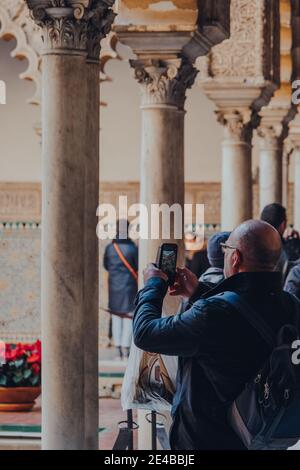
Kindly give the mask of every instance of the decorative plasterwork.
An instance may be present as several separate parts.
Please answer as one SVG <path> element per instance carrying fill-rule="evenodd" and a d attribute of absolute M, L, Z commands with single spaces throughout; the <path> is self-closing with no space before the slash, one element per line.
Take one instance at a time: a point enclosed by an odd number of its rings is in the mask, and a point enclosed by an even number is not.
<path fill-rule="evenodd" d="M 299 30 L 300 24 L 300 0 L 291 0 L 292 19 L 291 23 L 292 27 L 292 66 L 293 70 L 292 77 L 292 81 L 300 79 L 300 54 L 299 56 L 300 42 Z M 295 106 L 296 114 L 295 118 L 289 124 L 289 139 L 293 146 L 298 150 L 300 150 L 300 105 Z"/>
<path fill-rule="evenodd" d="M 34 82 L 36 86 L 35 95 L 28 101 L 33 104 L 37 104 L 40 102 L 41 86 L 41 61 L 39 56 L 41 45 L 41 39 L 39 29 L 29 17 L 28 10 L 23 0 L 1 0 L 0 9 L 0 39 L 9 40 L 13 38 L 16 39 L 16 47 L 12 50 L 11 55 L 13 58 L 24 59 L 28 59 L 28 67 L 20 76 L 21 79 L 29 80 Z"/>
<path fill-rule="evenodd" d="M 0 222 L 39 222 L 41 217 L 41 188 L 39 183 L 0 183 Z"/>
<path fill-rule="evenodd" d="M 272 55 L 271 43 L 270 38 L 277 41 L 276 47 L 279 47 L 278 38 L 275 36 L 279 34 L 279 26 L 276 26 L 276 31 L 271 31 L 271 11 L 276 7 L 276 3 L 271 0 L 231 0 L 231 35 L 229 39 L 218 45 L 213 48 L 209 58 L 209 76 L 224 81 L 229 78 L 236 81 L 244 81 L 255 84 L 264 85 L 266 80 L 273 80 L 279 82 L 279 63 L 276 64 L 277 70 L 274 70 L 275 64 Z"/>
<path fill-rule="evenodd" d="M 28 59 L 28 66 L 25 72 L 21 73 L 19 78 L 34 81 L 36 86 L 35 94 L 28 102 L 32 104 L 40 104 L 41 92 L 41 53 L 43 45 L 41 35 L 41 30 L 30 17 L 29 11 L 24 0 L 1 0 L 0 9 L 0 39 L 10 40 L 15 38 L 17 43 L 11 54 L 12 58 L 24 59 Z M 113 81 L 107 74 L 105 68 L 109 60 L 114 59 L 122 60 L 117 51 L 117 38 L 115 34 L 111 32 L 103 40 L 101 44 L 100 61 L 100 82 L 109 81 Z M 94 46 L 98 49 L 98 43 Z M 98 51 L 94 49 L 96 55 Z"/>
<path fill-rule="evenodd" d="M 289 132 L 288 125 L 290 121 L 295 117 L 296 110 L 292 103 L 292 92 L 290 82 L 292 71 L 291 49 L 292 43 L 291 20 L 291 9 L 290 0 L 280 0 L 280 62 L 281 82 L 280 87 L 276 91 L 268 106 L 262 108 L 260 113 L 261 121 L 258 133 L 262 140 L 263 149 L 267 146 L 275 147 L 282 144 Z"/>
<path fill-rule="evenodd" d="M 278 0 L 231 0 L 231 38 L 214 47 L 208 57 L 199 59 L 197 65 L 200 71 L 200 86 L 210 99 L 214 101 L 219 109 L 230 112 L 248 107 L 256 113 L 268 103 L 279 83 L 279 43 Z"/>

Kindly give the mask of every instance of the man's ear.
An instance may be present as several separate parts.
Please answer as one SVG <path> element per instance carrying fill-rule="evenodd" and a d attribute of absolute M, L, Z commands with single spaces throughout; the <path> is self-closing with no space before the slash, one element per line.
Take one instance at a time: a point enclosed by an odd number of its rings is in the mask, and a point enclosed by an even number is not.
<path fill-rule="evenodd" d="M 279 234 L 283 237 L 285 232 L 287 228 L 287 221 L 283 221 L 278 229 Z"/>
<path fill-rule="evenodd" d="M 240 267 L 242 263 L 242 256 L 239 250 L 235 250 L 232 257 L 232 265 L 234 269 L 239 270 Z"/>

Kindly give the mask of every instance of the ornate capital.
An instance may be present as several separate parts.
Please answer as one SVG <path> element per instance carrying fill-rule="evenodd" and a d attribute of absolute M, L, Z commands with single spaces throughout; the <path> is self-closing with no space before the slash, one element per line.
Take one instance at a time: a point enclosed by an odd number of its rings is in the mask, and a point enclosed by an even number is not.
<path fill-rule="evenodd" d="M 289 127 L 289 139 L 295 150 L 300 151 L 300 116 L 299 111 L 294 120 L 290 122 Z"/>
<path fill-rule="evenodd" d="M 198 72 L 187 59 L 179 58 L 171 60 L 134 60 L 130 61 L 131 65 L 135 70 L 135 76 L 137 80 L 141 85 L 142 91 L 142 106 L 163 105 L 169 105 L 183 110 L 186 97 L 186 90 L 192 86 Z"/>
<path fill-rule="evenodd" d="M 87 44 L 88 58 L 89 61 L 94 61 L 98 62 L 100 57 L 101 41 L 104 38 L 110 33 L 111 27 L 116 15 L 111 7 L 113 6 L 115 0 L 108 0 L 104 1 L 98 0 L 95 6 L 88 25 L 88 40 Z"/>
<path fill-rule="evenodd" d="M 98 60 L 100 52 L 100 41 L 107 33 L 115 16 L 111 8 L 114 4 L 114 0 L 26 0 L 33 19 L 43 30 L 44 53 L 87 55 L 92 59 Z"/>
<path fill-rule="evenodd" d="M 262 123 L 258 130 L 258 135 L 260 139 L 260 145 L 262 149 L 270 149 L 279 148 L 283 143 L 283 124 L 279 123 L 271 125 Z"/>
<path fill-rule="evenodd" d="M 218 121 L 224 126 L 225 130 L 225 140 L 231 143 L 234 142 L 239 143 L 243 142 L 247 144 L 251 145 L 253 133 L 253 125 L 251 119 L 251 113 L 248 109 L 244 111 L 238 110 L 221 110 L 217 111 Z"/>

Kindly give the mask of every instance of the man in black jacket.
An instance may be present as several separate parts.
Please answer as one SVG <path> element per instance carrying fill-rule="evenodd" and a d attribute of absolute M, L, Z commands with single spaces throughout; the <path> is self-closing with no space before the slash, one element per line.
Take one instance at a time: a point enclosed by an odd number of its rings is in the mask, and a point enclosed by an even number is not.
<path fill-rule="evenodd" d="M 259 221 L 249 221 L 237 228 L 223 247 L 225 255 L 225 281 L 200 299 L 199 292 L 203 291 L 196 278 L 186 269 L 178 271 L 178 279 L 170 294 L 189 297 L 191 306 L 186 312 L 173 317 L 161 318 L 163 301 L 168 289 L 165 275 L 151 264 L 144 272 L 145 288 L 138 294 L 133 326 L 135 344 L 144 351 L 179 356 L 179 366 L 177 380 L 177 388 L 172 408 L 173 424 L 170 436 L 171 447 L 175 450 L 244 449 L 243 445 L 230 427 L 227 420 L 227 408 L 242 391 L 248 381 L 254 377 L 271 352 L 269 347 L 257 332 L 234 307 L 226 303 L 220 294 L 230 291 L 240 294 L 245 301 L 262 316 L 276 334 L 282 326 L 290 321 L 294 312 L 294 305 L 289 295 L 282 291 L 280 273 L 273 272 L 281 253 L 281 240 L 277 231 L 267 223 Z"/>
<path fill-rule="evenodd" d="M 290 272 L 287 278 L 285 285 L 284 290 L 295 296 L 300 300 L 300 259 L 299 261 L 293 268 Z"/>

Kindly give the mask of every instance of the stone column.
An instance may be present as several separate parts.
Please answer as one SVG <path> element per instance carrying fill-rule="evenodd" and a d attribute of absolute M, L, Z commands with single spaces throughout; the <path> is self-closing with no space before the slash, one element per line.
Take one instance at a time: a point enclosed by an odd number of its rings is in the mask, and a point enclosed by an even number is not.
<path fill-rule="evenodd" d="M 177 221 L 183 234 L 184 198 L 184 106 L 187 89 L 192 86 L 197 72 L 187 60 L 179 58 L 172 60 L 162 60 L 132 61 L 131 65 L 135 68 L 135 76 L 141 86 L 142 98 L 141 106 L 142 112 L 141 172 L 141 189 L 140 202 L 146 206 L 150 215 L 154 204 L 166 204 L 170 207 L 177 203 L 182 209 L 182 216 Z M 158 239 L 151 239 L 151 232 L 148 240 L 140 240 L 139 251 L 140 274 L 148 263 L 155 261 L 159 246 L 165 242 L 179 244 L 179 263 L 184 264 L 184 245 L 183 240 L 174 240 L 174 220 L 171 226 L 171 236 L 167 238 L 163 236 L 161 225 Z M 144 411 L 139 411 L 139 421 L 140 425 L 139 438 L 139 449 L 151 449 L 151 433 L 150 426 L 146 423 Z M 167 297 L 164 306 L 165 312 L 174 313 L 178 306 L 173 299 Z M 149 220 L 149 233 L 151 228 L 150 219 Z"/>
<path fill-rule="evenodd" d="M 243 113 L 235 110 L 219 111 L 219 120 L 224 126 L 224 139 L 222 145 L 222 230 L 231 231 L 244 221 L 252 218 L 252 138 L 253 132 L 251 123 L 245 118 Z"/>
<path fill-rule="evenodd" d="M 99 241 L 96 234 L 97 218 L 96 214 L 99 203 L 99 139 L 100 117 L 100 41 L 109 31 L 115 15 L 112 10 L 108 9 L 104 6 L 96 11 L 89 24 L 87 50 L 88 50 L 86 70 L 87 78 L 87 96 L 85 138 L 86 144 L 85 167 L 85 178 L 84 241 L 84 300 L 85 304 L 84 323 L 84 349 L 85 353 L 84 362 L 85 385 L 84 390 L 85 416 L 85 449 L 98 450 L 99 406 L 98 379 L 99 365 L 99 252 Z"/>
<path fill-rule="evenodd" d="M 284 145 L 283 158 L 283 179 L 282 177 L 283 185 L 283 192 L 282 203 L 284 207 L 288 208 L 289 202 L 289 181 L 290 163 L 291 153 L 290 149 L 285 146 Z"/>
<path fill-rule="evenodd" d="M 300 230 L 300 141 L 296 147 L 295 145 L 294 154 L 294 163 L 295 167 L 294 174 L 294 226 L 296 230 Z"/>
<path fill-rule="evenodd" d="M 283 188 L 282 189 L 283 181 L 283 141 L 280 126 L 278 130 L 272 126 L 261 126 L 258 131 L 258 133 L 260 140 L 260 178 L 259 186 L 260 194 L 260 212 L 268 205 L 274 203 L 282 204 Z"/>
<path fill-rule="evenodd" d="M 136 78 L 141 85 L 142 97 L 141 107 L 142 113 L 141 160 L 141 191 L 140 202 L 146 206 L 150 215 L 154 204 L 160 205 L 165 204 L 171 207 L 176 203 L 182 208 L 182 217 L 172 220 L 170 237 L 164 237 L 161 223 L 158 239 L 140 240 L 140 273 L 148 262 L 155 260 L 158 248 L 164 242 L 179 244 L 181 249 L 179 255 L 180 261 L 183 262 L 183 240 L 174 240 L 174 222 L 183 234 L 184 196 L 184 106 L 186 95 L 186 90 L 192 86 L 197 73 L 194 67 L 185 59 L 180 58 L 168 61 L 131 61 L 132 65 L 135 69 Z M 151 235 L 151 226 L 149 222 L 149 234 Z"/>
<path fill-rule="evenodd" d="M 98 115 L 93 100 L 97 99 L 97 108 L 99 103 L 95 74 L 86 63 L 88 46 L 92 38 L 90 29 L 93 21 L 99 22 L 113 1 L 67 0 L 60 2 L 49 0 L 26 0 L 35 21 L 43 28 L 44 35 L 42 98 L 43 167 L 42 174 L 43 199 L 42 216 L 42 344 L 43 348 L 42 397 L 42 449 L 73 450 L 96 448 L 98 436 L 97 427 L 98 406 L 96 398 L 98 387 L 95 379 L 98 344 L 96 339 L 98 306 L 96 301 L 98 258 L 91 255 L 89 243 L 95 248 L 96 244 L 92 231 L 96 229 L 96 195 L 99 179 L 98 171 L 97 142 L 99 132 Z M 88 116 L 92 127 L 87 132 L 88 111 L 96 113 Z M 87 370 L 87 364 L 90 358 L 92 362 Z M 89 258 L 90 267 L 85 257 Z"/>

